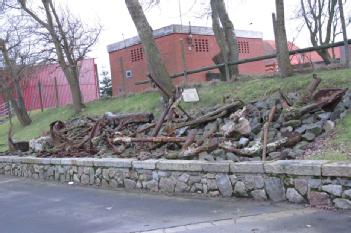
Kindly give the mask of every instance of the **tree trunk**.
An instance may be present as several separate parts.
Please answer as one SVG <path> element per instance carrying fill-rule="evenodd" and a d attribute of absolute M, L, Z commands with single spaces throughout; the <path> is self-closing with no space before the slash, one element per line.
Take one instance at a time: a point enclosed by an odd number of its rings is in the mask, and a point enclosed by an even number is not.
<path fill-rule="evenodd" d="M 63 70 L 68 81 L 72 98 L 73 107 L 75 111 L 75 113 L 79 113 L 85 106 L 83 102 L 83 98 L 81 93 L 79 81 L 79 72 L 74 70 L 74 68 L 66 68 L 67 67 L 63 65 L 60 67 L 65 67 Z"/>
<path fill-rule="evenodd" d="M 149 24 L 141 6 L 138 0 L 125 0 L 126 5 L 137 30 L 147 57 L 149 70 L 151 75 L 166 92 L 168 96 L 161 92 L 163 96 L 166 101 L 173 93 L 175 88 L 171 81 L 170 76 L 161 58 L 159 50 L 156 45 L 155 41 L 153 37 L 153 30 Z"/>
<path fill-rule="evenodd" d="M 235 33 L 233 24 L 229 17 L 223 0 L 211 0 L 212 20 L 212 25 L 216 40 L 220 48 L 220 55 L 225 63 L 231 62 L 235 62 L 239 60 L 238 50 L 237 45 L 237 41 Z M 230 66 L 229 65 L 228 70 L 227 79 L 236 79 L 239 74 L 238 65 Z M 220 72 L 223 73 L 223 71 Z"/>
<path fill-rule="evenodd" d="M 32 121 L 27 112 L 23 102 L 23 98 L 22 93 L 19 98 L 18 96 L 18 101 L 15 100 L 12 94 L 12 89 L 9 88 L 6 92 L 7 102 L 8 100 L 11 104 L 18 120 L 22 126 L 26 126 L 30 125 Z M 18 93 L 17 89 L 16 87 L 16 90 Z"/>
<path fill-rule="evenodd" d="M 13 67 L 11 67 L 10 57 L 9 56 L 9 52 L 6 45 L 4 41 L 0 39 L 0 44 L 2 53 L 4 57 L 4 61 L 6 65 L 6 68 L 9 73 L 11 80 L 13 81 L 14 87 L 13 87 L 11 87 L 11 85 L 8 81 L 6 85 L 7 85 L 6 96 L 8 101 L 10 101 L 13 108 L 18 119 L 22 126 L 26 126 L 30 125 L 32 121 L 31 120 L 26 110 L 25 104 L 23 99 L 22 90 L 17 76 L 18 76 Z M 17 101 L 14 99 L 12 91 L 13 91 L 13 88 L 14 88 L 15 91 L 17 96 Z"/>
<path fill-rule="evenodd" d="M 343 7 L 342 0 L 338 0 L 339 9 L 340 13 L 340 19 L 342 26 L 343 37 L 344 43 L 344 65 L 347 69 L 349 66 L 349 59 L 350 61 L 349 54 L 349 48 L 347 36 L 346 25 L 345 20 Z"/>
<path fill-rule="evenodd" d="M 323 60 L 326 65 L 327 63 L 327 65 L 331 63 L 331 57 L 327 49 L 322 49 L 324 50 L 318 50 L 316 51 L 318 54 Z"/>
<path fill-rule="evenodd" d="M 293 71 L 290 62 L 289 53 L 286 34 L 285 26 L 284 11 L 284 0 L 275 0 L 276 6 L 276 37 L 278 47 L 277 50 L 279 51 L 278 55 L 278 59 L 279 71 L 282 77 L 287 77 L 292 75 Z"/>

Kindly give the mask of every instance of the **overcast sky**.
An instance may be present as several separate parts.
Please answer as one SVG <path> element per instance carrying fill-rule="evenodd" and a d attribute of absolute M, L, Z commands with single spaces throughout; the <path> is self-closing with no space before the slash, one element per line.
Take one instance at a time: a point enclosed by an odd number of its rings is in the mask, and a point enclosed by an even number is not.
<path fill-rule="evenodd" d="M 96 46 L 90 56 L 95 57 L 100 71 L 103 67 L 109 70 L 109 63 L 106 45 L 123 40 L 122 34 L 127 38 L 137 35 L 136 30 L 123 0 L 59 0 L 66 5 L 85 22 L 94 23 L 98 22 L 102 25 L 104 29 Z M 264 39 L 274 39 L 271 14 L 275 11 L 275 0 L 225 0 L 230 17 L 232 20 L 236 29 L 262 31 Z M 172 24 L 180 24 L 179 0 L 161 0 L 161 4 L 147 11 L 146 14 L 150 24 L 155 29 Z M 206 17 L 200 17 L 205 11 L 208 0 L 196 0 L 196 5 L 193 0 L 180 0 L 182 19 L 183 24 L 188 25 L 189 20 L 193 26 L 211 26 L 211 21 Z M 288 40 L 293 41 L 300 47 L 305 47 L 310 45 L 307 30 L 297 33 L 297 28 L 301 25 L 301 21 L 293 20 L 299 0 L 289 0 L 285 2 L 286 25 Z M 349 6 L 347 5 L 344 13 L 349 16 Z M 350 37 L 351 31 L 347 30 Z"/>

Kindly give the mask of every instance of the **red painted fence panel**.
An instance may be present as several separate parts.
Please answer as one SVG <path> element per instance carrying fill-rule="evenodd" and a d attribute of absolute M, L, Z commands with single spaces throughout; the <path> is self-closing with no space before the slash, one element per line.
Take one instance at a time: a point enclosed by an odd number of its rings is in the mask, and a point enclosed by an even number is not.
<path fill-rule="evenodd" d="M 21 84 L 25 103 L 27 110 L 31 110 L 40 109 L 39 82 L 41 85 L 41 89 L 43 105 L 44 108 L 52 108 L 57 106 L 64 106 L 72 103 L 72 99 L 70 89 L 68 83 L 62 70 L 57 64 L 50 64 L 36 67 L 31 73 L 31 74 L 24 78 Z M 83 99 L 85 103 L 99 99 L 99 91 L 96 65 L 94 59 L 86 59 L 80 62 L 80 88 L 82 93 Z M 55 80 L 56 78 L 57 88 L 55 88 Z M 0 97 L 0 104 L 4 102 Z"/>

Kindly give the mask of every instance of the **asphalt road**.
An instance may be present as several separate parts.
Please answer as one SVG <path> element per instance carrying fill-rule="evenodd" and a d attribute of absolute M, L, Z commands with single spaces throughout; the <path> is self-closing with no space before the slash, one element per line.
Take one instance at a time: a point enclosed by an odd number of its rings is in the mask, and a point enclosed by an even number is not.
<path fill-rule="evenodd" d="M 191 197 L 180 197 L 148 194 L 142 193 L 129 193 L 121 191 L 111 191 L 67 185 L 53 184 L 18 178 L 0 176 L 0 233 L 90 233 L 94 232 L 105 233 L 143 232 L 155 233 L 172 232 L 203 233 L 237 233 L 261 233 L 265 232 L 288 233 L 294 232 L 301 233 L 351 233 L 351 212 L 329 211 L 307 208 L 303 206 L 283 203 L 277 204 L 263 203 L 240 199 L 229 200 L 221 199 L 202 199 Z"/>

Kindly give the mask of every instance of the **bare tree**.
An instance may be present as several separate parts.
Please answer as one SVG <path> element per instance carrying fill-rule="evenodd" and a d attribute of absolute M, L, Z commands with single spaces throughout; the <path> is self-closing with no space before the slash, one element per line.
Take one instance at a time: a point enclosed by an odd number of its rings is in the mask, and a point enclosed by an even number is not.
<path fill-rule="evenodd" d="M 24 23 L 16 18 L 14 19 L 6 19 L 6 25 L 1 25 L 0 38 L 0 51 L 2 52 L 4 63 L 4 68 L 0 77 L 0 87 L 7 101 L 10 102 L 18 119 L 22 126 L 26 126 L 31 124 L 31 119 L 26 109 L 22 91 L 24 77 L 28 77 L 33 65 L 38 61 L 38 54 L 33 47 L 36 45 L 30 35 L 30 31 Z M 34 46 L 30 45 L 33 41 Z"/>
<path fill-rule="evenodd" d="M 223 0 L 211 0 L 210 5 L 211 3 L 211 10 L 212 26 L 215 36 L 218 45 L 220 49 L 220 54 L 214 57 L 215 63 L 223 63 L 227 64 L 230 62 L 236 62 L 239 58 L 237 46 L 237 41 L 235 33 L 233 24 L 229 17 Z M 220 70 L 223 76 L 225 76 L 227 81 L 234 79 L 236 79 L 239 74 L 238 66 L 226 66 L 226 68 Z"/>
<path fill-rule="evenodd" d="M 336 16 L 338 15 L 337 0 L 300 0 L 300 8 L 298 14 L 298 16 L 303 18 L 309 31 L 310 36 L 310 40 L 313 46 L 317 46 L 326 44 L 330 43 L 333 37 L 333 29 L 335 25 Z M 316 51 L 326 64 L 331 63 L 331 57 L 327 49 L 320 50 Z"/>
<path fill-rule="evenodd" d="M 344 63 L 345 67 L 349 67 L 349 59 L 350 61 L 349 54 L 349 48 L 347 34 L 346 28 L 346 24 L 344 15 L 343 2 L 342 0 L 338 0 L 339 14 L 340 19 L 342 27 L 343 38 L 344 42 Z M 335 28 L 334 30 L 334 35 L 335 33 Z"/>
<path fill-rule="evenodd" d="M 147 56 L 149 71 L 152 76 L 161 87 L 165 90 L 167 94 L 162 93 L 164 99 L 168 99 L 172 94 L 175 88 L 171 81 L 170 76 L 162 59 L 158 48 L 153 37 L 153 30 L 149 24 L 141 6 L 138 0 L 125 0 L 126 5 L 137 30 L 146 55 Z"/>
<path fill-rule="evenodd" d="M 273 25 L 275 25 L 274 31 L 275 35 L 276 45 L 278 54 L 277 59 L 278 57 L 278 63 L 280 75 L 283 77 L 287 77 L 292 75 L 293 71 L 290 63 L 288 46 L 285 26 L 284 5 L 284 0 L 277 0 L 275 1 L 276 9 L 276 20 L 274 16 L 273 17 Z"/>
<path fill-rule="evenodd" d="M 90 51 L 93 45 L 95 45 L 102 29 L 100 25 L 93 27 L 89 27 L 83 23 L 80 19 L 74 17 L 72 13 L 67 9 L 55 6 L 52 0 L 41 0 L 41 3 L 27 0 L 19 0 L 11 6 L 14 9 L 18 9 L 22 10 L 39 24 L 42 29 L 37 31 L 38 35 L 41 35 L 43 40 L 47 43 L 45 47 L 49 48 L 46 52 L 54 52 L 53 60 L 57 61 L 62 69 L 69 84 L 70 88 L 75 112 L 79 113 L 84 106 L 79 83 L 79 61 L 85 58 Z"/>

